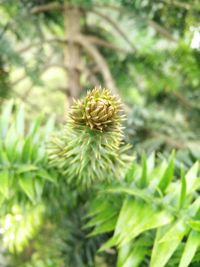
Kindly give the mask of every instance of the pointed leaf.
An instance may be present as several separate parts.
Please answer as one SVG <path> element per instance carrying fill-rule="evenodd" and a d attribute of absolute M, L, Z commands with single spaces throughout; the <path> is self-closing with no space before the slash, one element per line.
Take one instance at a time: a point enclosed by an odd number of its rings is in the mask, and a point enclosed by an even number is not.
<path fill-rule="evenodd" d="M 150 267 L 162 267 L 166 266 L 167 263 L 178 247 L 181 242 L 182 238 L 183 238 L 184 234 L 181 229 L 181 234 L 179 234 L 179 229 L 177 226 L 177 234 L 178 232 L 177 238 L 173 239 L 173 241 L 170 240 L 170 241 L 160 243 L 160 240 L 165 233 L 166 231 L 170 231 L 170 227 L 166 226 L 166 227 L 159 228 L 157 231 L 156 237 L 153 248 L 150 264 Z"/>
<path fill-rule="evenodd" d="M 147 163 L 147 167 L 148 173 L 151 173 L 155 166 L 155 154 L 153 151 L 149 157 L 148 156 Z"/>
<path fill-rule="evenodd" d="M 149 236 L 142 236 L 134 242 L 131 242 L 121 247 L 119 250 L 118 256 L 117 267 L 140 267 L 140 265 L 148 251 L 148 250 L 151 245 L 151 241 L 149 240 Z"/>
<path fill-rule="evenodd" d="M 49 134 L 51 134 L 54 128 L 55 124 L 55 115 L 52 115 L 48 120 L 45 126 L 45 137 L 48 138 L 49 136 Z"/>
<path fill-rule="evenodd" d="M 141 176 L 139 181 L 139 185 L 137 185 L 141 188 L 142 188 L 146 187 L 147 183 L 147 160 L 145 154 L 143 154 L 142 159 L 142 171 Z"/>
<path fill-rule="evenodd" d="M 126 174 L 126 178 L 125 176 L 126 181 L 130 182 L 133 181 L 135 171 L 136 167 L 136 163 L 134 161 L 129 168 Z"/>
<path fill-rule="evenodd" d="M 191 217 L 195 216 L 198 211 L 200 208 L 200 197 L 199 197 L 195 200 L 194 201 L 191 205 L 190 203 L 190 207 L 189 205 L 188 210 L 187 212 L 190 217 Z"/>
<path fill-rule="evenodd" d="M 44 169 L 40 169 L 37 173 L 38 176 L 46 180 L 56 184 L 57 183 L 56 178 L 57 177 L 53 177 Z"/>
<path fill-rule="evenodd" d="M 17 171 L 18 174 L 22 174 L 22 173 L 34 171 L 38 170 L 38 167 L 36 165 L 30 164 L 23 164 L 25 165 L 20 165 Z"/>
<path fill-rule="evenodd" d="M 179 266 L 180 267 L 188 267 L 192 261 L 193 258 L 200 244 L 200 233 L 192 230 L 189 235 L 184 249 Z"/>
<path fill-rule="evenodd" d="M 115 193 L 123 193 L 137 197 L 142 199 L 147 202 L 151 203 L 152 200 L 150 196 L 148 196 L 146 191 L 135 188 L 118 187 L 117 188 L 113 188 L 105 190 L 108 192 Z"/>
<path fill-rule="evenodd" d="M 198 220 L 189 220 L 187 223 L 192 229 L 198 232 L 200 232 L 200 221 Z"/>
<path fill-rule="evenodd" d="M 22 153 L 22 158 L 23 162 L 30 162 L 30 157 L 32 150 L 32 141 L 31 137 L 27 137 L 25 140 Z"/>
<path fill-rule="evenodd" d="M 179 202 L 179 209 L 181 209 L 183 207 L 186 196 L 187 187 L 185 174 L 183 169 L 181 169 L 181 188 Z"/>
<path fill-rule="evenodd" d="M 197 161 L 190 169 L 187 173 L 186 176 L 187 193 L 188 194 L 190 194 L 193 190 L 194 185 L 195 187 L 195 183 L 198 177 L 199 165 L 199 164 Z"/>
<path fill-rule="evenodd" d="M 160 243 L 165 242 L 173 242 L 174 240 L 178 240 L 183 237 L 184 234 L 186 233 L 187 227 L 184 221 L 182 220 L 180 220 L 178 221 L 172 225 L 169 229 L 162 237 L 159 241 Z"/>
<path fill-rule="evenodd" d="M 32 202 L 35 203 L 35 191 L 34 187 L 33 178 L 31 176 L 25 175 L 27 176 L 20 177 L 19 180 L 19 184 L 21 188 Z"/>
<path fill-rule="evenodd" d="M 98 235 L 104 233 L 110 232 L 114 230 L 115 229 L 116 221 L 117 223 L 117 218 L 118 217 L 114 216 L 113 217 L 109 219 L 110 220 L 104 222 L 96 227 L 95 228 L 88 236 L 93 236 Z"/>
<path fill-rule="evenodd" d="M 9 161 L 6 153 L 2 143 L 0 139 L 0 163 L 4 163 L 2 164 L 5 165 L 9 164 Z"/>
<path fill-rule="evenodd" d="M 151 229 L 158 228 L 162 226 L 166 225 L 172 222 L 173 218 L 173 217 L 166 212 L 165 211 L 155 212 L 147 211 L 146 209 L 146 214 L 141 214 L 141 221 L 137 223 L 138 224 L 134 226 L 130 232 L 130 234 L 125 237 L 121 243 L 122 244 L 124 244 L 130 240 L 136 237 L 142 233 Z M 149 219 L 150 218 L 152 219 Z"/>
<path fill-rule="evenodd" d="M 0 191 L 7 199 L 9 195 L 9 172 L 6 170 L 4 170 L 0 172 Z"/>
<path fill-rule="evenodd" d="M 29 130 L 28 135 L 29 136 L 33 137 L 37 132 L 40 126 L 41 126 L 42 120 L 42 115 L 39 115 L 32 123 Z"/>
<path fill-rule="evenodd" d="M 100 247 L 99 252 L 102 252 L 108 249 L 109 248 L 113 247 L 114 245 L 115 247 L 118 242 L 118 238 L 120 237 L 116 236 L 111 237 L 106 243 L 105 243 Z"/>
<path fill-rule="evenodd" d="M 37 199 L 39 199 L 40 201 L 43 191 L 44 185 L 44 181 L 43 181 L 40 179 L 35 179 L 34 181 L 36 196 L 37 194 Z"/>
<path fill-rule="evenodd" d="M 119 235 L 120 246 L 125 244 L 136 237 L 140 234 L 148 230 L 156 228 L 170 223 L 173 219 L 173 217 L 165 211 L 160 211 L 153 208 L 148 204 L 143 201 L 139 201 L 134 199 L 127 199 L 124 203 L 120 212 L 119 219 L 118 219 L 115 231 L 115 235 Z"/>
<path fill-rule="evenodd" d="M 174 174 L 174 164 L 175 152 L 172 152 L 169 163 L 160 181 L 159 186 L 160 190 L 163 192 L 165 191 L 171 182 L 172 179 Z"/>
<path fill-rule="evenodd" d="M 24 135 L 25 125 L 25 119 L 24 104 L 21 104 L 19 109 L 16 115 L 16 126 L 15 124 L 17 132 L 17 133 L 22 136 Z"/>

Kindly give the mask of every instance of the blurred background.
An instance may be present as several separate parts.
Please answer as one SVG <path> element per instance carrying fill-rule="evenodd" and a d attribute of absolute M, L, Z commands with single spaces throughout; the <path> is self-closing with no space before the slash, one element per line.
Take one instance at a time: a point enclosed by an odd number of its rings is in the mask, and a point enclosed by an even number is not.
<path fill-rule="evenodd" d="M 45 121 L 54 114 L 58 126 L 65 122 L 66 113 L 74 99 L 81 97 L 90 89 L 101 86 L 109 89 L 115 94 L 119 95 L 124 103 L 127 116 L 125 136 L 127 142 L 131 143 L 135 152 L 140 153 L 144 151 L 148 154 L 154 151 L 167 155 L 172 149 L 177 149 L 177 160 L 189 166 L 200 157 L 200 0 L 73 0 L 69 1 L 37 0 L 0 0 L 0 107 L 13 100 L 18 105 L 26 105 L 26 121 L 30 122 L 40 114 L 44 115 Z M 62 266 L 45 264 L 36 266 Z M 36 211 L 40 214 L 40 208 Z M 72 265 L 79 267 L 83 265 Z"/>

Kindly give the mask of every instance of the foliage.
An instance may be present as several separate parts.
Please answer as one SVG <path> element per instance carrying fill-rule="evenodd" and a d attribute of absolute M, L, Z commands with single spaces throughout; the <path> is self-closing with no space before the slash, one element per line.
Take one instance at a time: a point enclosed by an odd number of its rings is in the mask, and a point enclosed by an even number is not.
<path fill-rule="evenodd" d="M 107 188 L 102 195 L 98 196 L 93 205 L 89 214 L 92 218 L 88 225 L 95 227 L 91 235 L 114 230 L 113 236 L 101 247 L 100 251 L 104 251 L 113 246 L 116 246 L 118 251 L 118 261 L 117 266 L 143 266 L 144 262 L 149 261 L 148 266 L 155 267 L 167 266 L 170 259 L 176 262 L 176 266 L 183 267 L 189 266 L 198 250 L 199 246 L 199 194 L 198 196 L 199 184 L 198 178 L 199 172 L 199 162 L 195 163 L 185 174 L 183 168 L 179 177 L 174 169 L 175 162 L 174 153 L 168 161 L 163 160 L 158 164 L 155 165 L 154 153 L 147 160 L 144 156 L 142 166 L 134 163 L 132 167 L 128 172 L 124 182 Z M 110 202 L 114 203 L 119 196 L 123 197 L 120 206 L 109 205 L 104 201 L 105 195 L 109 195 Z M 176 259 L 172 258 L 177 250 L 183 251 Z M 110 214 L 110 216 L 105 216 L 105 214 Z"/>
<path fill-rule="evenodd" d="M 45 149 L 45 140 L 48 136 L 49 131 L 51 131 L 54 123 L 52 118 L 47 122 L 44 131 L 38 131 L 42 124 L 42 116 L 32 120 L 30 126 L 26 125 L 25 121 L 24 105 L 18 106 L 12 101 L 8 101 L 2 108 L 2 113 L 0 117 L 0 134 L 1 138 L 0 143 L 0 188 L 1 210 L 1 231 L 3 238 L 4 244 L 11 252 L 18 251 L 22 251 L 28 243 L 28 240 L 34 236 L 42 222 L 42 218 L 44 211 L 44 207 L 42 201 L 42 193 L 47 182 L 56 183 L 56 173 L 47 166 L 47 157 Z M 11 111 L 15 110 L 14 115 Z"/>
<path fill-rule="evenodd" d="M 44 145 L 45 144 L 45 140 L 43 136 L 48 137 L 48 132 L 53 128 L 53 122 L 52 117 L 47 123 L 44 133 L 37 131 L 41 126 L 42 117 L 41 116 L 33 120 L 29 128 L 26 128 L 25 121 L 24 107 L 22 104 L 13 117 L 12 116 L 12 111 L 14 107 L 13 102 L 8 102 L 3 108 L 2 114 L 0 118 L 0 134 L 1 138 L 0 145 L 0 152 L 1 197 L 1 203 L 9 201 L 11 203 L 15 203 L 16 200 L 25 201 L 29 200 L 33 203 L 37 203 L 40 199 L 46 181 L 55 182 L 55 173 L 50 174 L 50 169 L 47 173 L 47 157 Z"/>

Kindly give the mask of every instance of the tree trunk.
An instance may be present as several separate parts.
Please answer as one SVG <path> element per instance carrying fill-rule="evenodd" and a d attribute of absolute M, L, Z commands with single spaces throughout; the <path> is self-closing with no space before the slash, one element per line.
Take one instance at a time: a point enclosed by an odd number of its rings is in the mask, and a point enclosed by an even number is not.
<path fill-rule="evenodd" d="M 68 41 L 65 47 L 64 56 L 64 63 L 67 67 L 66 69 L 67 81 L 66 92 L 68 99 L 69 105 L 73 104 L 72 103 L 73 98 L 77 98 L 79 95 L 81 90 L 80 77 L 80 72 L 79 68 L 80 64 L 80 47 L 75 41 L 76 36 L 80 35 L 81 30 L 80 19 L 81 15 L 79 9 L 75 7 L 65 7 L 64 13 L 65 29 L 65 34 L 66 38 Z"/>

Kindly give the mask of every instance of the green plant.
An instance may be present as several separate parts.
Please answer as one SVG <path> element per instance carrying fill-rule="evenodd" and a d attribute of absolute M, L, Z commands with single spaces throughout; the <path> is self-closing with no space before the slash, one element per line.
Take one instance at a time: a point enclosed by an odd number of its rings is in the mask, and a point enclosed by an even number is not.
<path fill-rule="evenodd" d="M 21 252 L 28 243 L 28 240 L 32 238 L 38 230 L 42 223 L 42 219 L 44 211 L 44 205 L 42 195 L 45 187 L 48 182 L 55 184 L 57 175 L 48 165 L 48 161 L 45 146 L 45 140 L 52 129 L 54 124 L 54 119 L 50 118 L 43 129 L 42 123 L 42 116 L 32 120 L 30 125 L 27 124 L 25 119 L 24 106 L 14 104 L 11 100 L 2 107 L 2 113 L 0 117 L 0 189 L 1 217 L 0 222 L 1 232 L 3 236 L 4 245 L 11 251 Z"/>
<path fill-rule="evenodd" d="M 83 186 L 84 187 L 88 187 L 99 181 L 110 181 L 122 177 L 130 158 L 124 154 L 128 147 L 129 146 L 122 146 L 122 140 L 123 136 L 121 123 L 124 116 L 120 114 L 121 110 L 121 105 L 119 100 L 115 97 L 106 89 L 95 89 L 90 91 L 84 99 L 75 102 L 69 114 L 67 124 L 63 132 L 60 133 L 52 139 L 49 145 L 49 157 L 53 166 L 57 166 L 60 171 L 64 174 L 69 182 L 74 182 Z"/>
<path fill-rule="evenodd" d="M 99 195 L 92 205 L 89 215 L 92 218 L 86 227 L 94 227 L 91 235 L 107 232 L 114 231 L 113 236 L 101 247 L 100 251 L 105 251 L 113 246 L 117 247 L 118 253 L 118 258 L 117 267 L 130 267 L 145 266 L 156 267 L 173 266 L 186 267 L 190 265 L 192 261 L 198 261 L 197 253 L 200 246 L 200 198 L 198 192 L 200 185 L 198 176 L 199 172 L 199 162 L 196 163 L 185 173 L 182 167 L 180 177 L 175 169 L 175 157 L 173 152 L 168 162 L 164 158 L 159 164 L 155 164 L 155 158 L 153 153 L 147 160 L 144 156 L 141 164 L 133 163 L 123 182 L 117 184 L 109 187 L 105 191 L 103 195 Z M 118 199 L 118 205 L 115 204 Z"/>

